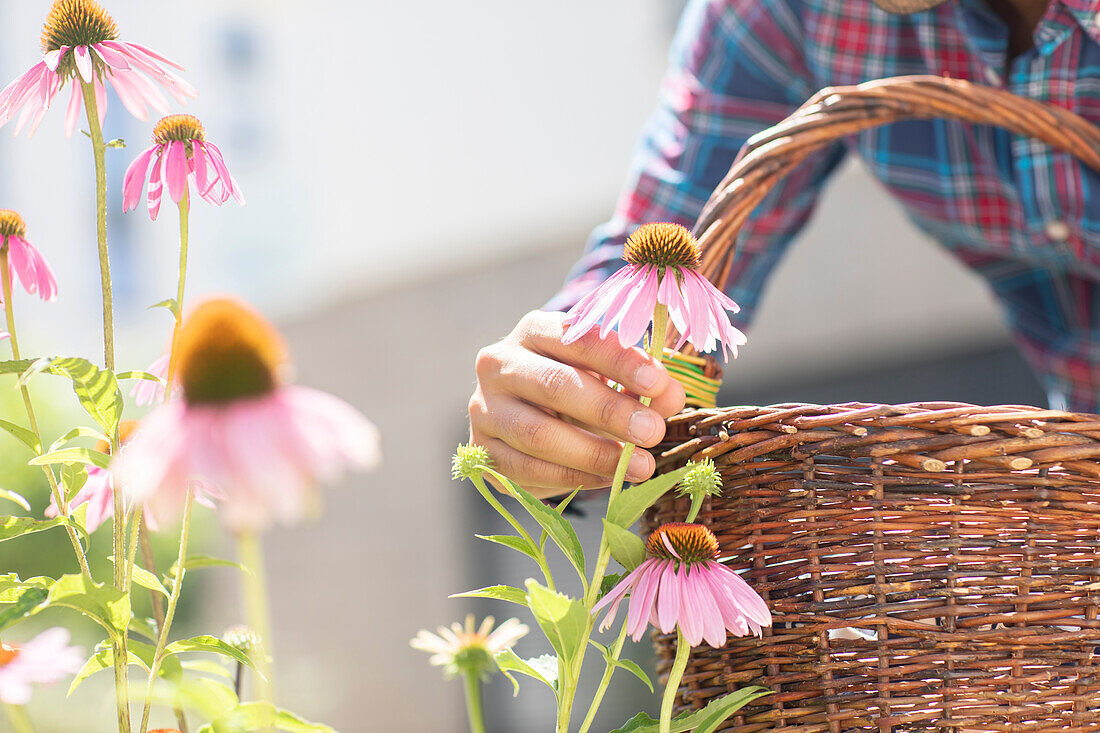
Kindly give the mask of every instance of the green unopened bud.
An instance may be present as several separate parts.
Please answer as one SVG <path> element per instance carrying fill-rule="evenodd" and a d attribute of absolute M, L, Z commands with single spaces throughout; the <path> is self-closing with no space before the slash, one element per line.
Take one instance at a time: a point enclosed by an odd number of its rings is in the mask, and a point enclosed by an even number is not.
<path fill-rule="evenodd" d="M 690 496 L 692 501 L 686 521 L 690 523 L 695 521 L 705 497 L 719 495 L 722 490 L 722 480 L 713 461 L 708 458 L 698 462 L 689 462 L 687 471 L 681 480 L 677 491 L 680 496 Z"/>
<path fill-rule="evenodd" d="M 470 443 L 458 447 L 452 461 L 452 475 L 455 480 L 464 478 L 471 479 L 480 477 L 484 469 L 492 466 L 491 459 L 484 447 Z"/>

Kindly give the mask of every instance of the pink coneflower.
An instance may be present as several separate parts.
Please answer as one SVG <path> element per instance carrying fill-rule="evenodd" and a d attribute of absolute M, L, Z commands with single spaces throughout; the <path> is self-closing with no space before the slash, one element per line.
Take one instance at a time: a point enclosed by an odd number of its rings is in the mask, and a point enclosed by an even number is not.
<path fill-rule="evenodd" d="M 66 628 L 54 627 L 44 631 L 30 641 L 20 644 L 0 643 L 0 701 L 10 705 L 25 705 L 31 700 L 32 684 L 51 684 L 80 670 L 84 662 L 82 649 L 68 646 L 71 634 Z"/>
<path fill-rule="evenodd" d="M 51 302 L 56 299 L 57 285 L 53 272 L 42 256 L 26 239 L 26 226 L 21 216 L 15 211 L 0 209 L 0 250 L 7 247 L 9 270 L 12 280 L 18 279 L 29 294 L 36 294 L 45 301 Z M 1 293 L 0 295 L 0 304 L 4 303 Z"/>
<path fill-rule="evenodd" d="M 220 206 L 232 196 L 239 204 L 245 204 L 239 185 L 229 172 L 219 148 L 205 139 L 205 131 L 199 120 L 191 115 L 178 114 L 165 117 L 158 122 L 153 131 L 154 145 L 143 152 L 131 163 L 125 175 L 123 187 L 123 211 L 137 209 L 147 175 L 149 180 L 147 203 L 150 217 L 155 220 L 159 212 L 165 182 L 171 199 L 178 204 L 189 191 L 189 180 L 194 181 L 198 195 L 208 202 Z"/>
<path fill-rule="evenodd" d="M 0 91 L 0 127 L 19 114 L 15 135 L 29 123 L 31 135 L 37 129 L 54 99 L 67 82 L 73 81 L 65 119 L 66 135 L 72 136 L 83 108 L 80 80 L 93 84 L 101 125 L 107 106 L 106 84 L 110 84 L 131 114 L 143 121 L 148 119 L 148 106 L 166 115 L 169 107 L 154 81 L 181 103 L 198 95 L 193 88 L 166 67 L 182 70 L 181 66 L 142 45 L 121 41 L 114 21 L 95 0 L 55 0 L 48 14 L 41 39 L 43 59 Z"/>
<path fill-rule="evenodd" d="M 165 354 L 157 359 L 148 366 L 146 372 L 158 378 L 161 381 L 154 381 L 140 378 L 132 389 L 130 394 L 134 399 L 136 406 L 147 406 L 163 401 L 170 359 L 170 354 Z M 178 386 L 173 389 L 173 398 L 178 391 Z"/>
<path fill-rule="evenodd" d="M 753 633 L 760 636 L 762 626 L 771 626 L 771 615 L 764 601 L 739 575 L 718 562 L 719 544 L 714 534 L 702 524 L 668 523 L 656 529 L 646 541 L 647 559 L 617 584 L 593 609 L 594 614 L 610 604 L 611 608 L 601 623 L 600 630 L 606 630 L 613 622 L 620 602 L 630 593 L 627 630 L 635 641 L 639 640 L 650 622 L 666 634 L 678 627 L 691 647 L 704 641 L 717 649 L 725 644 L 727 630 L 738 637 Z"/>
<path fill-rule="evenodd" d="M 189 479 L 203 478 L 222 493 L 219 514 L 228 528 L 242 533 L 262 529 L 274 521 L 294 523 L 316 504 L 318 482 L 336 477 L 346 467 L 370 469 L 381 460 L 377 428 L 347 403 L 320 391 L 283 384 L 279 373 L 286 357 L 283 343 L 271 325 L 260 315 L 235 300 L 215 299 L 199 305 L 181 328 L 173 354 L 183 398 L 155 409 L 116 461 L 115 474 L 128 491 L 151 506 L 158 519 L 176 513 L 183 504 Z"/>
<path fill-rule="evenodd" d="M 605 336 L 618 324 L 619 341 L 627 347 L 637 344 L 648 328 L 657 302 L 667 306 L 670 319 L 682 336 L 677 350 L 689 341 L 699 352 L 714 351 L 720 341 L 727 361 L 730 350 L 736 358 L 738 346 L 746 342 L 744 334 L 732 325 L 726 311 L 738 312 L 740 307 L 696 271 L 700 258 L 699 244 L 687 229 L 675 223 L 654 223 L 643 225 L 634 231 L 624 247 L 624 258 L 628 263 L 582 299 L 568 313 L 564 323 L 569 327 L 562 340 L 566 344 L 576 341 L 602 320 L 600 335 Z"/>

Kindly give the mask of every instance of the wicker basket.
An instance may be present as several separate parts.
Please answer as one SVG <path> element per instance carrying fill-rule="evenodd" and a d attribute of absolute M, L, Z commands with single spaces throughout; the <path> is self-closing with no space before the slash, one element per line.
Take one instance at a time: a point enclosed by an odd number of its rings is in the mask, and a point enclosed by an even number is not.
<path fill-rule="evenodd" d="M 742 569 L 773 610 L 774 626 L 760 638 L 733 639 L 723 650 L 700 647 L 693 654 L 677 700 L 681 709 L 701 707 L 712 697 L 753 683 L 774 690 L 730 720 L 724 730 L 806 733 L 854 730 L 1100 731 L 1100 455 L 1100 417 L 1019 406 L 981 407 L 950 402 L 890 406 L 853 403 L 689 410 L 671 419 L 668 435 L 658 450 L 658 470 L 669 470 L 692 458 L 713 457 L 724 479 L 724 494 L 705 504 L 698 519 L 713 529 L 732 568 Z M 726 280 L 738 228 L 771 187 L 809 154 L 843 135 L 900 119 L 941 117 L 1002 126 L 1073 153 L 1100 170 L 1100 129 L 1067 111 L 992 89 L 935 77 L 908 77 L 822 91 L 781 124 L 752 139 L 706 206 L 695 229 L 704 247 L 704 273 L 716 283 Z M 650 524 L 683 519 L 686 500 L 667 499 L 646 516 Z M 674 636 L 655 638 L 662 672 L 672 663 Z"/>

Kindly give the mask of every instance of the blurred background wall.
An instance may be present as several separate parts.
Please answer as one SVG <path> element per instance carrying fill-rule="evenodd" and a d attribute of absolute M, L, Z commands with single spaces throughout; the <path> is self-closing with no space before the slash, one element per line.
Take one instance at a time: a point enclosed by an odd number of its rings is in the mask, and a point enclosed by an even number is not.
<path fill-rule="evenodd" d="M 232 290 L 251 300 L 283 326 L 296 358 L 298 380 L 347 398 L 380 424 L 388 462 L 381 471 L 329 489 L 325 516 L 311 526 L 272 532 L 267 542 L 272 584 L 280 698 L 291 709 L 345 731 L 460 732 L 465 725 L 457 683 L 446 683 L 406 641 L 418 630 L 461 618 L 469 608 L 507 618 L 512 609 L 445 599 L 451 593 L 496 582 L 521 583 L 531 569 L 472 538 L 494 524 L 471 488 L 449 480 L 449 455 L 464 436 L 475 352 L 553 294 L 592 228 L 610 213 L 639 127 L 652 106 L 680 3 L 676 0 L 447 1 L 255 0 L 105 0 L 123 35 L 183 63 L 201 96 L 184 109 L 200 117 L 245 191 L 247 207 L 192 207 L 189 297 Z M 914 231 L 862 169 L 849 164 L 830 186 L 817 216 L 774 278 L 743 356 L 728 367 L 723 402 L 958 399 L 986 402 L 1036 402 L 1043 397 L 1011 348 L 985 288 Z M 18 209 L 57 273 L 62 297 L 50 306 L 17 295 L 25 350 L 30 356 L 72 352 L 98 359 L 98 292 L 89 147 L 83 135 L 63 138 L 61 103 L 31 141 L 0 132 L 0 207 Z M 128 140 L 127 151 L 109 150 L 110 226 L 122 368 L 142 368 L 168 346 L 169 315 L 146 307 L 174 293 L 177 231 L 171 206 L 155 224 L 142 211 L 122 216 L 119 188 L 126 165 L 147 143 L 151 125 L 134 120 L 112 99 L 105 134 Z M 35 61 L 47 0 L 0 0 L 0 76 L 5 82 Z M 232 570 L 189 575 L 193 599 L 183 631 L 216 632 L 240 619 Z M 528 684 L 513 704 L 509 685 L 495 681 L 490 715 L 500 731 L 545 730 L 552 709 L 547 692 Z M 654 699 L 629 678 L 597 730 L 609 729 Z M 111 720 L 104 679 L 75 693 L 93 718 Z M 199 552 L 228 555 L 213 518 L 206 514 Z M 0 544 L 0 571 L 27 561 L 25 545 Z M 57 718 L 45 695 L 34 708 L 58 731 L 89 730 Z M 0 454 L 12 461 L 18 445 L 0 434 Z M 531 656 L 546 651 L 528 638 L 518 651 Z M 591 543 L 595 519 L 583 527 Z"/>

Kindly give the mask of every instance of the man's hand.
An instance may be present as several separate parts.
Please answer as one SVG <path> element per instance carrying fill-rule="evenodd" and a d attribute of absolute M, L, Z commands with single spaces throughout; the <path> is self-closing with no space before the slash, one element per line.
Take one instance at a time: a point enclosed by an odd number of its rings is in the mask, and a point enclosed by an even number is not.
<path fill-rule="evenodd" d="M 680 411 L 686 402 L 683 387 L 640 348 L 623 348 L 614 332 L 601 339 L 596 329 L 568 346 L 561 344 L 564 314 L 534 311 L 526 315 L 505 339 L 478 352 L 476 364 L 478 384 L 469 404 L 471 441 L 486 448 L 501 472 L 539 497 L 555 496 L 578 488 L 597 488 L 610 485 L 624 441 L 650 448 L 664 436 L 664 419 Z M 645 451 L 634 451 L 626 475 L 631 482 L 648 479 L 655 469 L 654 459 Z M 643 407 L 634 395 L 652 397 L 652 407 Z M 629 393 L 618 393 L 605 380 L 621 383 Z"/>

